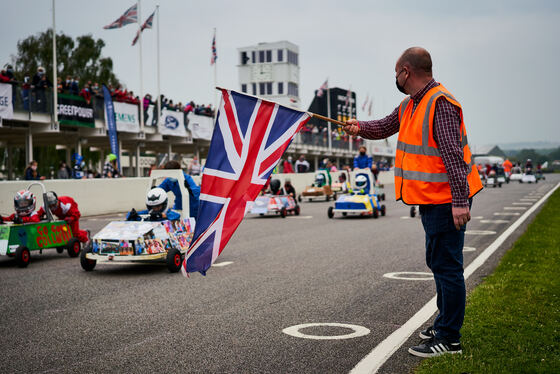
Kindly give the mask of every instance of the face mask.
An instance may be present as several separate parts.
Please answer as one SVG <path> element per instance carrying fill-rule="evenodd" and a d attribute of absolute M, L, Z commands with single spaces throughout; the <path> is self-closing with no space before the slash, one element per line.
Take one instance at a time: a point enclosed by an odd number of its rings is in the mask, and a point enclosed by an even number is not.
<path fill-rule="evenodd" d="M 360 153 L 362 156 L 366 154 L 366 152 L 360 152 Z"/>
<path fill-rule="evenodd" d="M 406 94 L 405 90 L 404 89 L 404 85 L 402 86 L 399 84 L 398 79 L 399 75 L 404 71 L 402 69 L 401 71 L 396 77 L 396 86 L 399 91 L 404 94 Z M 408 78 L 409 77 L 407 77 L 404 83 L 405 85 Z"/>
<path fill-rule="evenodd" d="M 36 170 L 38 168 L 36 167 L 38 166 L 35 165 L 31 166 L 32 171 L 33 170 Z"/>

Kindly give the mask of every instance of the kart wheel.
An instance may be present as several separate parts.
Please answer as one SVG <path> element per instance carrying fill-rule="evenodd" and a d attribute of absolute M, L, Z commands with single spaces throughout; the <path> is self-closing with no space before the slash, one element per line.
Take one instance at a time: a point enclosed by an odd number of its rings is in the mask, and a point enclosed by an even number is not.
<path fill-rule="evenodd" d="M 386 214 L 386 207 L 385 205 L 381 205 L 381 216 L 385 216 Z"/>
<path fill-rule="evenodd" d="M 175 248 L 173 248 L 168 251 L 166 259 L 167 265 L 168 270 L 172 273 L 178 272 L 181 268 L 182 260 L 182 256 L 180 252 L 180 251 Z"/>
<path fill-rule="evenodd" d="M 502 186 L 501 182 L 499 185 L 498 183 L 498 187 L 501 188 Z"/>
<path fill-rule="evenodd" d="M 329 219 L 330 217 L 330 219 L 334 217 L 334 210 L 333 212 L 334 208 L 333 207 L 329 207 L 327 213 Z"/>
<path fill-rule="evenodd" d="M 298 197 L 298 202 L 302 203 L 300 202 L 302 202 L 302 198 L 300 194 Z"/>
<path fill-rule="evenodd" d="M 19 246 L 16 251 L 15 256 L 16 262 L 18 266 L 19 267 L 23 268 L 28 266 L 30 261 L 30 252 L 28 248 L 24 246 Z"/>
<path fill-rule="evenodd" d="M 410 208 L 410 215 L 413 219 L 414 218 L 416 214 L 416 210 L 415 206 L 414 206 Z"/>
<path fill-rule="evenodd" d="M 379 211 L 376 209 L 378 208 L 374 208 L 373 213 L 372 215 L 374 219 L 377 219 L 379 216 Z"/>
<path fill-rule="evenodd" d="M 56 249 L 57 253 L 61 254 L 62 253 L 64 252 L 64 247 L 57 247 Z"/>
<path fill-rule="evenodd" d="M 287 211 L 285 207 L 283 207 L 280 211 L 280 215 L 283 219 L 284 218 L 287 216 Z"/>
<path fill-rule="evenodd" d="M 326 195 L 326 200 L 327 202 L 330 201 L 330 197 L 331 199 L 330 195 Z"/>
<path fill-rule="evenodd" d="M 342 215 L 342 216 L 346 217 L 347 216 L 347 212 L 343 212 Z"/>
<path fill-rule="evenodd" d="M 522 184 L 523 183 L 522 180 L 519 180 L 519 183 Z"/>
<path fill-rule="evenodd" d="M 297 216 L 301 215 L 300 214 L 300 207 L 301 206 L 297 205 L 294 210 L 294 214 Z"/>
<path fill-rule="evenodd" d="M 87 259 L 85 255 L 89 252 L 85 250 L 80 253 L 80 263 L 82 268 L 86 271 L 91 271 L 95 268 L 96 264 L 96 260 Z"/>
<path fill-rule="evenodd" d="M 67 246 L 66 246 L 69 257 L 77 257 L 80 253 L 81 248 L 79 240 L 73 236 L 67 244 Z"/>

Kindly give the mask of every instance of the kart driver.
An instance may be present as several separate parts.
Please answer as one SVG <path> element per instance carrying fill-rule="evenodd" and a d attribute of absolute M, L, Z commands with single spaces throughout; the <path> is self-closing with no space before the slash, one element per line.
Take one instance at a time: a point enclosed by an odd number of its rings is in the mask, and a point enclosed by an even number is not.
<path fill-rule="evenodd" d="M 367 178 L 365 175 L 361 174 L 356 177 L 355 186 L 355 193 L 360 195 L 364 195 L 369 194 L 369 188 Z"/>
<path fill-rule="evenodd" d="M 290 179 L 286 179 L 284 183 L 284 187 L 285 193 L 293 198 L 297 205 L 296 195 L 296 191 L 292 184 Z"/>
<path fill-rule="evenodd" d="M 17 224 L 28 223 L 34 223 L 40 221 L 40 215 L 35 211 L 36 203 L 36 199 L 33 193 L 28 190 L 22 190 L 17 192 L 14 198 L 14 204 L 15 212 L 9 216 L 0 216 L 0 223 L 4 221 L 11 221 Z"/>
<path fill-rule="evenodd" d="M 60 219 L 66 221 L 72 230 L 73 236 L 77 238 L 82 243 L 87 243 L 90 239 L 90 234 L 89 230 L 80 230 L 79 225 L 79 220 L 81 216 L 78 206 L 74 199 L 68 196 L 62 196 L 58 197 L 54 191 L 48 191 L 46 195 L 47 199 L 47 204 L 51 213 Z M 46 213 L 42 206 L 37 213 L 42 218 Z"/>
<path fill-rule="evenodd" d="M 314 183 L 316 187 L 323 187 L 326 183 L 326 179 L 324 174 L 322 173 L 318 173 L 315 180 L 315 183 Z"/>
<path fill-rule="evenodd" d="M 270 182 L 270 192 L 271 194 L 276 196 L 285 195 L 284 190 L 281 186 L 281 184 L 280 180 L 276 179 L 272 179 Z"/>
<path fill-rule="evenodd" d="M 149 215 L 148 219 L 144 220 L 152 221 L 175 220 L 180 220 L 180 214 L 170 209 L 166 210 L 168 203 L 168 199 L 166 191 L 159 187 L 155 187 L 148 191 L 146 198 L 146 205 L 147 209 L 137 212 L 134 208 L 127 214 L 126 221 L 141 221 L 142 219 L 141 215 Z"/>

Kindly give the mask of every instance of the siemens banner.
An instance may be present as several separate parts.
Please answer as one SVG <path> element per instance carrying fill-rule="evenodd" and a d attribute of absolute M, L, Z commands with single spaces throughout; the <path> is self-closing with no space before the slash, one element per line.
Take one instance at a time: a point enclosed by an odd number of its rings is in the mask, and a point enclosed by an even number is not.
<path fill-rule="evenodd" d="M 62 94 L 58 94 L 58 118 L 61 125 L 71 125 L 95 128 L 94 121 L 93 109 L 91 105 L 86 103 L 85 99 L 79 96 Z"/>
<path fill-rule="evenodd" d="M 12 85 L 8 84 L 0 83 L 0 119 L 13 119 L 12 91 Z"/>
<path fill-rule="evenodd" d="M 116 127 L 117 131 L 122 132 L 126 132 L 137 133 L 140 131 L 139 120 L 139 114 L 138 105 L 127 103 L 117 102 L 113 102 L 114 109 L 116 122 Z"/>

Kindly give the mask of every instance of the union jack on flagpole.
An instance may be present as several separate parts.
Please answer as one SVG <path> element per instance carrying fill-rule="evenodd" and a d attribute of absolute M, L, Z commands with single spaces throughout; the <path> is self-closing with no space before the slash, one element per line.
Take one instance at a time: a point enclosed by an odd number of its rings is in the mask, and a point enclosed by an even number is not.
<path fill-rule="evenodd" d="M 215 125 L 202 178 L 199 210 L 193 240 L 182 266 L 183 275 L 197 271 L 204 275 L 222 251 L 243 219 L 246 209 L 247 203 L 255 200 L 277 163 L 295 135 L 310 118 L 310 114 L 282 106 L 276 103 L 226 89 L 220 89 L 222 98 Z"/>
<path fill-rule="evenodd" d="M 216 42 L 216 33 L 214 28 L 214 34 L 212 42 L 211 51 L 212 51 L 211 60 L 211 65 L 215 64 L 218 57 L 217 55 Z"/>
<path fill-rule="evenodd" d="M 372 112 L 373 98 L 372 98 L 369 103 L 368 112 L 368 116 L 372 117 L 370 116 L 372 116 Z"/>
<path fill-rule="evenodd" d="M 142 25 L 140 29 L 138 30 L 134 39 L 132 43 L 132 46 L 134 46 L 138 40 L 140 35 L 140 33 L 144 31 L 144 29 L 151 29 L 153 25 L 153 21 L 155 13 L 155 10 L 146 20 Z"/>
<path fill-rule="evenodd" d="M 369 93 L 368 93 L 364 102 L 362 106 L 362 111 L 365 111 L 366 106 L 369 100 Z"/>
<path fill-rule="evenodd" d="M 138 20 L 138 11 L 137 4 L 135 4 L 127 10 L 126 9 L 125 13 L 116 20 L 110 24 L 105 26 L 104 25 L 104 29 L 111 29 L 120 28 L 126 25 L 137 22 Z"/>
<path fill-rule="evenodd" d="M 328 89 L 328 78 L 320 87 L 318 91 L 317 90 L 317 95 L 318 97 L 322 97 L 324 93 L 324 91 Z"/>

